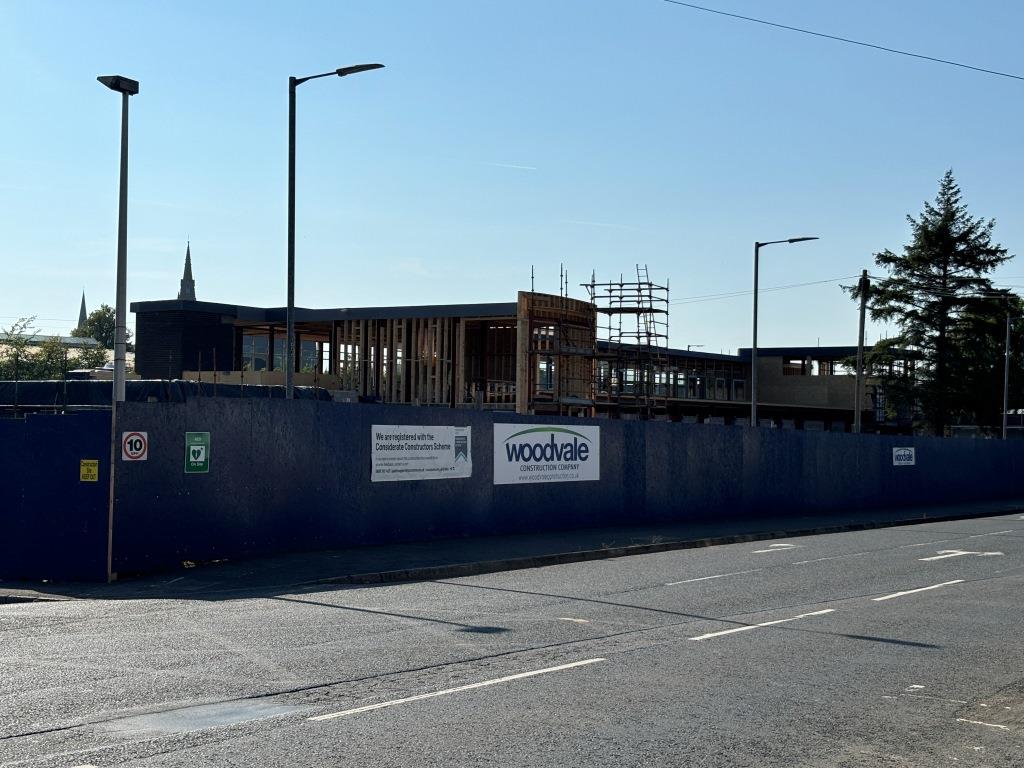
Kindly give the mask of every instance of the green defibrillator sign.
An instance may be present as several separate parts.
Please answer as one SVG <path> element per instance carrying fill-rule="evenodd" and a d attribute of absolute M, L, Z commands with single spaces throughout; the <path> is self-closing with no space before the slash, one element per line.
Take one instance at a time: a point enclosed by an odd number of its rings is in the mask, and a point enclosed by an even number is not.
<path fill-rule="evenodd" d="M 208 473 L 210 464 L 210 432 L 185 432 L 185 457 L 184 470 L 185 474 L 198 473 Z"/>

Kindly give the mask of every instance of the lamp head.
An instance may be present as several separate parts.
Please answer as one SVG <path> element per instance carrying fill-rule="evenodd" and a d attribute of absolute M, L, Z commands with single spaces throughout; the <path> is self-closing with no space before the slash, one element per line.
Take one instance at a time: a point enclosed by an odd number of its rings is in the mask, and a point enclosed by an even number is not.
<path fill-rule="evenodd" d="M 384 64 L 374 63 L 363 64 L 340 68 L 336 70 L 336 74 L 341 77 L 366 71 L 383 68 Z"/>
<path fill-rule="evenodd" d="M 118 92 L 129 95 L 135 95 L 139 93 L 139 82 L 135 80 L 119 75 L 112 75 L 110 76 L 98 76 L 97 80 L 112 90 Z"/>
<path fill-rule="evenodd" d="M 821 238 L 817 237 L 798 237 L 796 238 L 791 238 L 786 241 L 787 243 L 792 244 L 801 242 L 817 240 Z"/>

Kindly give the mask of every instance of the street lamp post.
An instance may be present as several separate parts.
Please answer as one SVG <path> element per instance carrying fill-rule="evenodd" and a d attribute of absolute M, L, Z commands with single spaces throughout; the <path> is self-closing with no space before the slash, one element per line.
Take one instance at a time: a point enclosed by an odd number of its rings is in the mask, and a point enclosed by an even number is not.
<path fill-rule="evenodd" d="M 856 366 L 853 432 L 859 434 L 862 430 L 862 415 L 864 380 L 864 357 L 866 312 L 868 296 L 870 289 L 870 281 L 867 270 L 863 270 L 859 281 L 858 290 L 860 303 L 859 314 L 858 346 Z"/>
<path fill-rule="evenodd" d="M 759 252 L 761 247 L 774 244 L 791 244 L 820 239 L 816 237 L 798 237 L 784 240 L 761 242 L 755 242 L 754 253 L 753 321 L 751 360 L 751 414 L 750 419 L 752 428 L 758 426 L 757 407 L 757 382 L 758 352 L 757 330 L 758 324 L 758 291 L 759 269 Z"/>
<path fill-rule="evenodd" d="M 1013 320 L 1020 320 L 1021 318 L 1011 318 L 1010 313 L 1008 308 L 1006 316 L 1005 344 L 1004 349 L 1004 370 L 1003 393 L 1002 420 L 1002 439 L 1006 440 L 1008 436 L 1008 410 L 1009 388 L 1009 374 L 1011 359 L 1011 329 Z"/>
<path fill-rule="evenodd" d="M 1004 368 L 1003 395 L 1002 414 L 1002 439 L 1007 440 L 1008 424 L 1008 415 L 1007 417 L 1008 403 L 1009 369 L 1010 361 L 1010 344 L 1011 322 L 1009 313 L 1007 311 L 1005 325 Z"/>
<path fill-rule="evenodd" d="M 122 76 L 99 76 L 98 81 L 114 91 L 122 94 L 122 114 L 121 127 L 118 238 L 117 251 L 114 362 L 113 391 L 113 402 L 123 402 L 125 398 L 126 277 L 126 268 L 128 152 L 128 108 L 129 96 L 139 93 L 139 82 Z"/>
<path fill-rule="evenodd" d="M 112 547 L 115 471 L 117 436 L 118 404 L 125 401 L 126 296 L 128 149 L 128 98 L 139 93 L 139 82 L 119 75 L 108 76 L 99 76 L 97 80 L 110 89 L 122 94 L 118 234 L 116 274 L 114 361 L 112 391 L 111 445 L 109 473 L 107 572 L 108 581 L 113 580 L 112 565 Z"/>
<path fill-rule="evenodd" d="M 293 399 L 295 359 L 294 345 L 295 341 L 294 314 L 295 258 L 295 156 L 296 134 L 296 90 L 298 86 L 309 80 L 336 75 L 340 77 L 366 71 L 383 68 L 382 64 L 374 63 L 345 67 L 326 73 L 298 78 L 289 77 L 289 110 L 288 187 L 288 245 L 287 268 L 287 291 L 285 365 L 286 399 Z"/>
<path fill-rule="evenodd" d="M 1019 317 L 1011 317 L 1011 307 L 1008 300 L 1016 297 L 1006 290 L 984 292 L 975 298 L 993 298 L 1002 299 L 1007 302 L 1006 306 L 1005 325 L 1004 364 L 1001 434 L 1002 439 L 1006 440 L 1008 436 L 1008 415 L 1009 379 L 1011 344 L 1011 331 L 1013 321 L 1023 319 Z"/>

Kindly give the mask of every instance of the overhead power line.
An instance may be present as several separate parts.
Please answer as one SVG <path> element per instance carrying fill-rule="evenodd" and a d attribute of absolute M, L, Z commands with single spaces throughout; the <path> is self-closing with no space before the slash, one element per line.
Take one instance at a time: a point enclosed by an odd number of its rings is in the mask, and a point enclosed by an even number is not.
<path fill-rule="evenodd" d="M 752 295 L 753 289 L 738 291 L 685 297 L 671 301 L 673 305 L 705 302 Z M 844 280 L 856 279 L 859 275 L 853 275 L 822 280 L 763 288 L 759 288 L 759 293 L 771 292 L 824 284 L 832 284 Z"/>
<path fill-rule="evenodd" d="M 787 25 L 758 18 L 741 15 L 698 5 L 680 0 L 664 0 L 666 3 L 704 12 L 821 38 L 843 43 L 877 50 L 893 54 L 900 55 L 1002 77 L 1020 80 L 1024 80 L 1024 76 L 988 69 L 954 61 L 911 52 L 866 42 Z"/>

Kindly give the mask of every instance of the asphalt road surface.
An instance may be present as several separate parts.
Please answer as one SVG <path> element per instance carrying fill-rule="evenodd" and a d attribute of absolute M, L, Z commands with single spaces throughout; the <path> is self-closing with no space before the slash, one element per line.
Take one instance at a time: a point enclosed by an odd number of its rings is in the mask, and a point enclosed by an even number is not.
<path fill-rule="evenodd" d="M 1016 515 L 687 550 L 431 582 L 382 586 L 218 592 L 202 570 L 154 587 L 154 595 L 180 587 L 179 597 L 0 605 L 0 766 L 747 766 L 920 766 L 1024 767 L 1024 516 Z"/>

